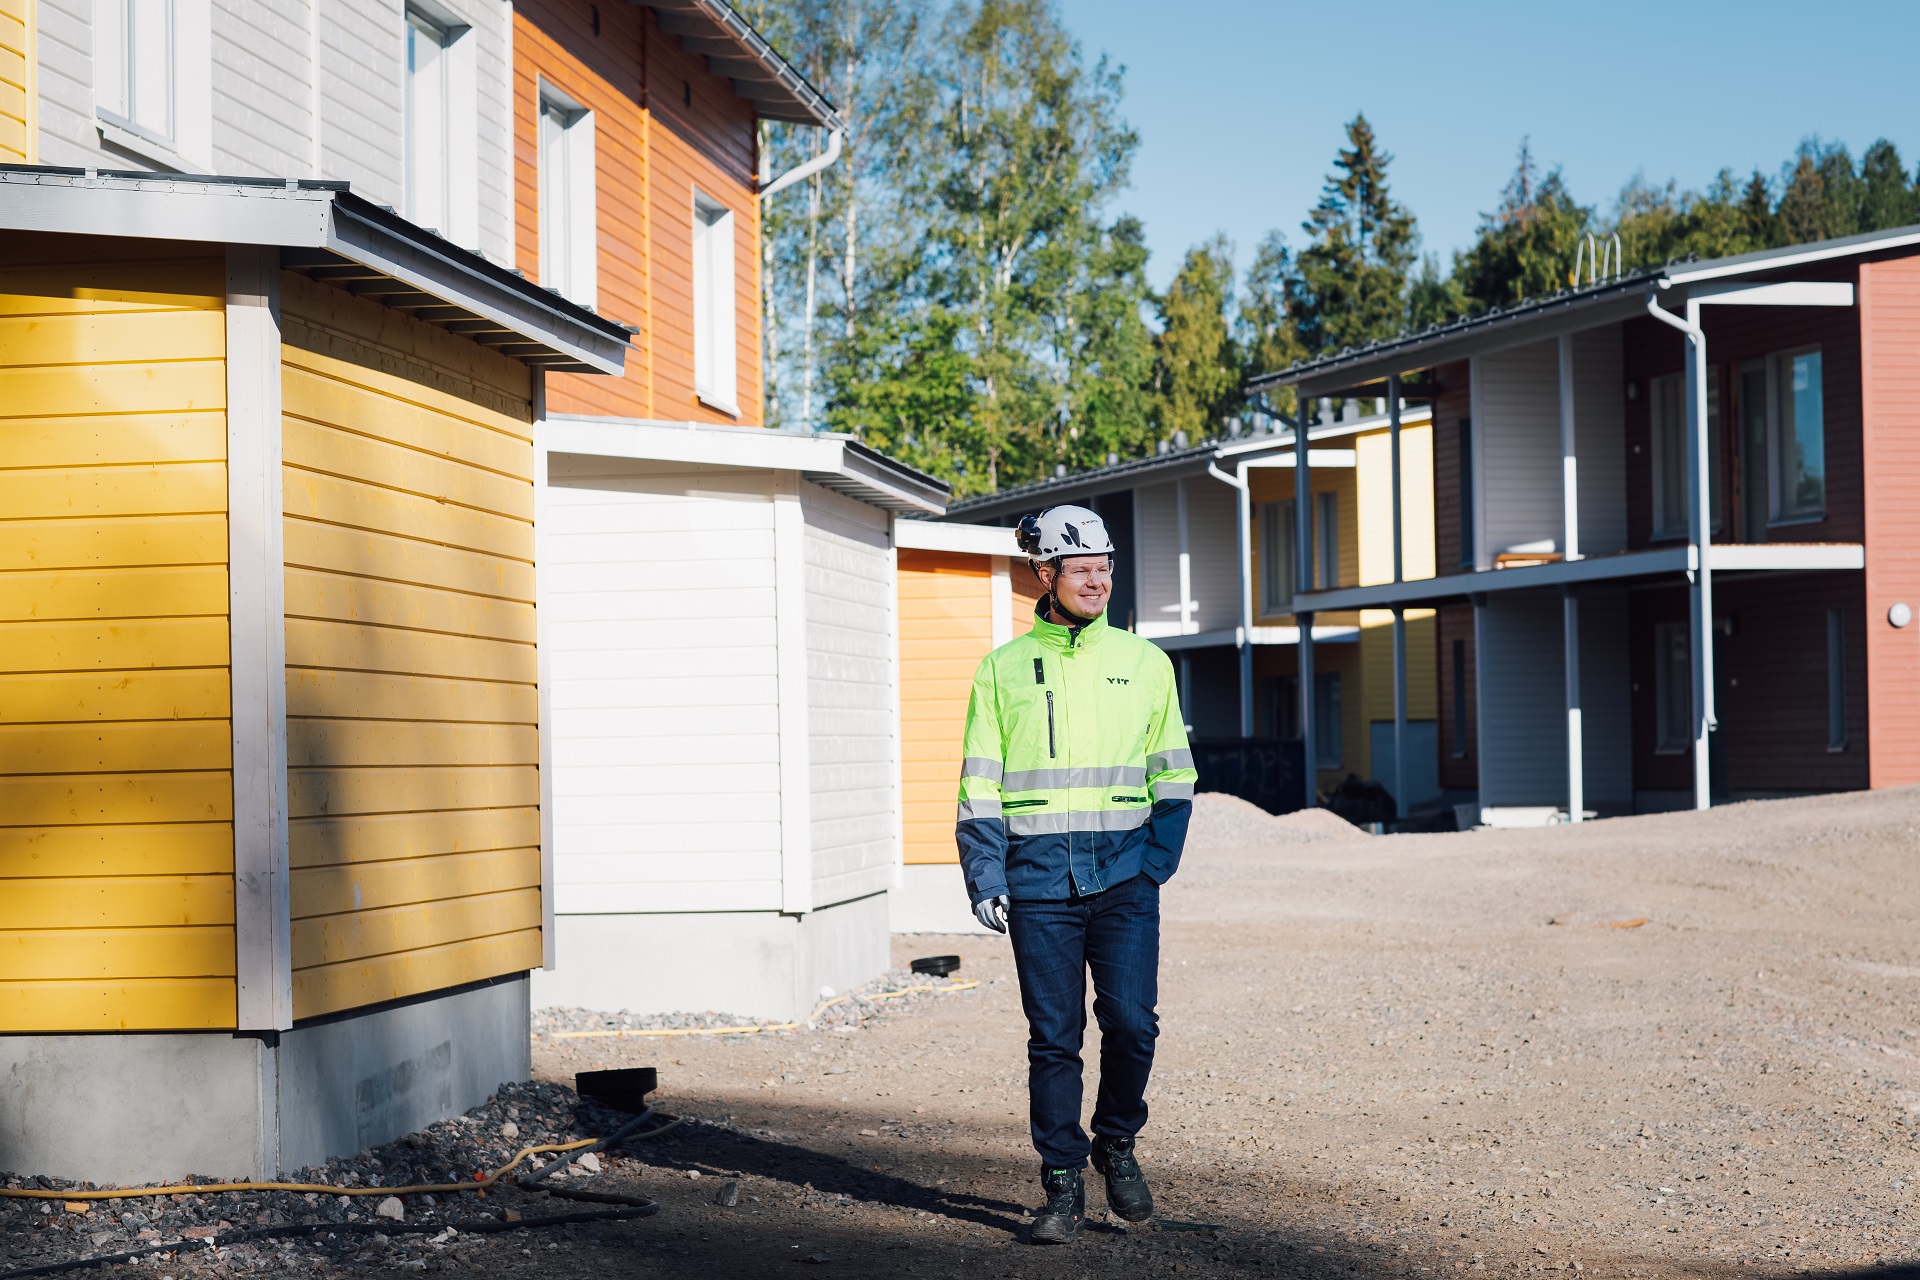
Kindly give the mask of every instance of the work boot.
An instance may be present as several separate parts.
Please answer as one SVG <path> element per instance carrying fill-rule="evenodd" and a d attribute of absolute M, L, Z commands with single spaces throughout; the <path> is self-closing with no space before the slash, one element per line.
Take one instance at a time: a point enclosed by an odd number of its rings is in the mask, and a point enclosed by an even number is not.
<path fill-rule="evenodd" d="M 1083 1228 L 1085 1219 L 1085 1188 L 1079 1169 L 1057 1169 L 1043 1168 L 1042 1185 L 1048 1200 L 1030 1229 L 1030 1242 L 1036 1244 L 1062 1244 L 1072 1242 Z"/>
<path fill-rule="evenodd" d="M 1104 1176 L 1107 1201 L 1111 1210 L 1124 1221 L 1135 1223 L 1147 1221 L 1153 1214 L 1152 1197 L 1145 1177 L 1135 1157 L 1133 1137 L 1097 1136 L 1092 1141 L 1092 1164 Z"/>

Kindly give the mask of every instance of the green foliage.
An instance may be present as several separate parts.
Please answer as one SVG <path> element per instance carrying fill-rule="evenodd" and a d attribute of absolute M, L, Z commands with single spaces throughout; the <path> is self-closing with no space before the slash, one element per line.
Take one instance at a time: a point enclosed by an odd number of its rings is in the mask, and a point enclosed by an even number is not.
<path fill-rule="evenodd" d="M 1515 172 L 1504 191 L 1499 209 L 1483 216 L 1475 244 L 1455 261 L 1454 275 L 1469 314 L 1512 306 L 1527 298 L 1549 293 L 1570 284 L 1579 247 L 1593 219 L 1593 210 L 1574 201 L 1558 167 L 1541 179 L 1527 142 L 1523 139 Z"/>
<path fill-rule="evenodd" d="M 1160 331 L 1155 340 L 1153 400 L 1159 439 L 1169 439 L 1178 431 L 1194 442 L 1214 435 L 1238 403 L 1241 378 L 1240 364 L 1230 330 L 1233 283 L 1232 248 L 1222 235 L 1192 249 L 1159 304 Z"/>
<path fill-rule="evenodd" d="M 1418 248 L 1413 216 L 1390 197 L 1386 171 L 1392 157 L 1379 146 L 1371 126 L 1362 113 L 1346 127 L 1349 147 L 1339 150 L 1319 202 L 1303 226 L 1311 242 L 1298 256 L 1295 276 L 1288 289 L 1293 320 L 1301 342 L 1311 351 L 1335 350 L 1395 334 L 1405 327 L 1407 279 Z"/>
<path fill-rule="evenodd" d="M 1288 310 L 1287 284 L 1295 275 L 1293 256 L 1281 231 L 1271 231 L 1259 244 L 1245 281 L 1244 295 L 1235 320 L 1236 343 L 1244 363 L 1244 377 L 1286 367 L 1308 354 Z M 1271 396 L 1273 410 L 1285 416 L 1294 412 L 1294 393 L 1288 388 L 1276 398 Z"/>

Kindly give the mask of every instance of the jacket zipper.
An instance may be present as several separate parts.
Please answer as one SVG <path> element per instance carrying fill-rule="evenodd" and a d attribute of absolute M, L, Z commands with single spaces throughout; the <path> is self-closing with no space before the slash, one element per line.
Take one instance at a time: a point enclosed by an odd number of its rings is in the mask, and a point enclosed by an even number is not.
<path fill-rule="evenodd" d="M 1054 704 L 1054 692 L 1050 689 L 1046 692 L 1049 744 L 1049 758 L 1057 757 L 1056 742 Z"/>

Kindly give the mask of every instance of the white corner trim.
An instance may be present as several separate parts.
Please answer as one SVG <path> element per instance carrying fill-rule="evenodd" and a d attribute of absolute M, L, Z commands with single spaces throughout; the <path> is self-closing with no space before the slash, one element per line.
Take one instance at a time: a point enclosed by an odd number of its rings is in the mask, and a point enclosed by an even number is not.
<path fill-rule="evenodd" d="M 807 634 L 806 615 L 805 517 L 800 498 L 801 477 L 791 471 L 774 476 L 773 525 L 774 539 L 781 852 L 781 911 L 797 915 L 813 910 L 813 878 Z"/>
<path fill-rule="evenodd" d="M 897 546 L 903 549 L 1009 557 L 1019 554 L 1012 529 L 993 526 L 958 523 L 940 523 L 923 520 L 902 520 L 897 522 Z"/>
<path fill-rule="evenodd" d="M 227 249 L 226 341 L 230 647 L 237 1027 L 242 1030 L 286 1030 L 292 1026 L 282 499 L 281 386 L 278 249 L 232 245 Z"/>
<path fill-rule="evenodd" d="M 1013 637 L 1013 594 L 1011 584 L 1011 558 L 1007 556 L 994 556 L 991 562 L 991 642 L 994 649 L 1010 642 Z"/>
<path fill-rule="evenodd" d="M 552 683 L 543 569 L 550 562 L 546 546 L 548 499 L 548 464 L 544 372 L 533 370 L 533 383 L 535 580 L 538 783 L 542 941 L 542 969 L 551 971 L 558 965 L 555 920 L 557 885 L 555 863 L 554 785 L 555 763 L 553 736 Z"/>
<path fill-rule="evenodd" d="M 888 651 L 892 666 L 889 682 L 889 693 L 891 702 L 892 812 L 895 852 L 889 885 L 891 891 L 903 888 L 905 863 L 903 690 L 904 668 L 901 650 L 901 613 L 900 609 L 897 531 L 902 522 L 897 515 L 889 515 L 888 579 Z"/>

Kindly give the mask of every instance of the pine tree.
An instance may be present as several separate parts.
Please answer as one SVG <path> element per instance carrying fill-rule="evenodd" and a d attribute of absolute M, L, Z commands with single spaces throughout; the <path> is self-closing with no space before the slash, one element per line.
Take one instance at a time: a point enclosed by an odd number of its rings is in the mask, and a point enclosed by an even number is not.
<path fill-rule="evenodd" d="M 1165 295 L 1158 299 L 1161 330 L 1155 341 L 1154 408 L 1159 439 L 1165 440 L 1182 431 L 1191 442 L 1213 437 L 1237 400 L 1241 372 L 1229 328 L 1233 286 L 1232 248 L 1222 235 L 1190 250 Z"/>
<path fill-rule="evenodd" d="M 1337 152 L 1334 172 L 1328 176 L 1319 202 L 1303 227 L 1311 242 L 1297 257 L 1297 273 L 1289 293 L 1289 306 L 1300 341 L 1311 351 L 1335 350 L 1394 335 L 1405 327 L 1407 280 L 1417 253 L 1417 234 L 1412 214 L 1390 197 L 1386 173 L 1393 157 L 1380 148 L 1370 123 L 1361 113 L 1346 128 L 1349 146 Z"/>
<path fill-rule="evenodd" d="M 1510 307 L 1526 299 L 1551 293 L 1569 284 L 1581 241 L 1593 218 L 1592 210 L 1575 202 L 1557 167 L 1542 180 L 1526 140 L 1522 140 L 1516 171 L 1506 187 L 1498 211 L 1483 216 L 1475 243 L 1457 260 L 1454 272 L 1471 313 Z"/>
<path fill-rule="evenodd" d="M 1741 195 L 1740 211 L 1749 241 L 1758 249 L 1777 247 L 1783 243 L 1783 235 L 1778 216 L 1774 208 L 1771 189 L 1765 177 L 1756 168 Z"/>
<path fill-rule="evenodd" d="M 1287 306 L 1289 283 L 1295 276 L 1295 264 L 1283 232 L 1274 229 L 1260 242 L 1247 274 L 1241 302 L 1235 318 L 1236 345 L 1242 357 L 1243 379 L 1285 368 L 1307 355 Z M 1293 413 L 1294 390 L 1286 388 L 1267 396 L 1271 409 L 1284 416 Z"/>
<path fill-rule="evenodd" d="M 1860 231 L 1884 230 L 1920 222 L 1920 193 L 1910 186 L 1897 149 L 1890 141 L 1883 138 L 1873 143 L 1862 156 L 1860 174 L 1863 189 L 1860 210 Z"/>

